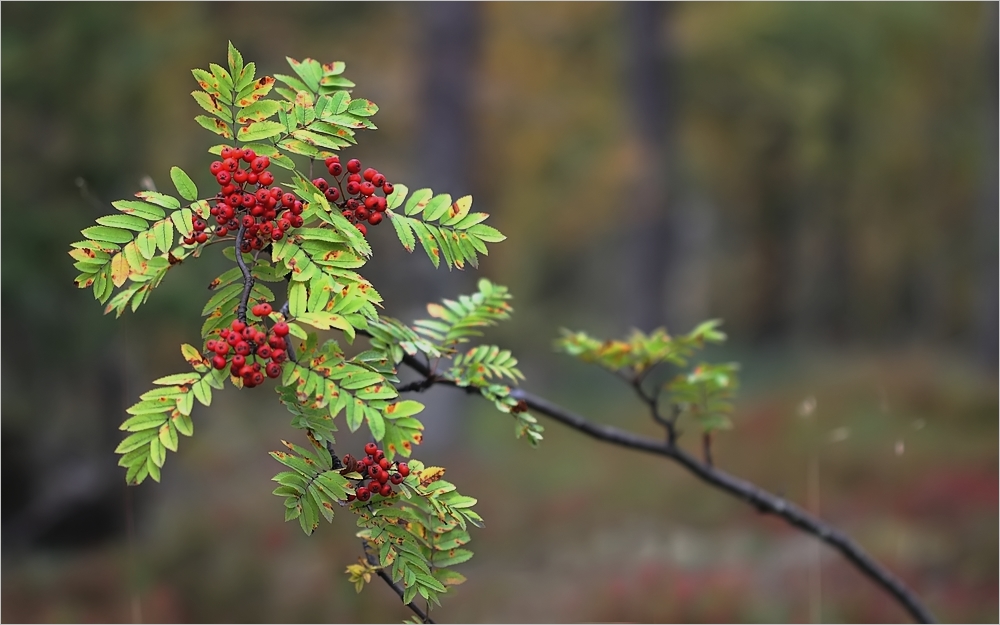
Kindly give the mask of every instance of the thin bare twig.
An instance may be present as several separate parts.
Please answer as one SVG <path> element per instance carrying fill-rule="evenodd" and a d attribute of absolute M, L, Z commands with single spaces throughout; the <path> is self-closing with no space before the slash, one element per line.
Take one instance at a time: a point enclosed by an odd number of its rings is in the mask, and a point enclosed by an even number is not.
<path fill-rule="evenodd" d="M 241 222 L 237 232 L 235 243 L 235 258 L 243 276 L 244 286 L 239 304 L 237 308 L 237 318 L 245 324 L 249 298 L 255 281 L 245 261 L 242 256 L 241 248 L 244 238 L 246 226 Z"/>
<path fill-rule="evenodd" d="M 695 458 L 670 441 L 663 441 L 641 436 L 610 426 L 597 424 L 558 405 L 518 388 L 511 390 L 511 397 L 524 402 L 532 410 L 603 442 L 665 457 L 677 463 L 709 485 L 744 501 L 763 513 L 776 515 L 791 525 L 814 536 L 837 550 L 862 573 L 888 593 L 919 623 L 936 623 L 934 616 L 902 581 L 874 559 L 859 545 L 842 532 L 794 504 L 747 481 L 729 474 Z M 408 355 L 402 360 L 404 364 L 431 381 L 429 385 L 438 384 L 459 388 L 453 381 L 438 377 L 432 378 L 432 371 L 418 359 Z M 462 390 L 476 392 L 471 386 Z"/>

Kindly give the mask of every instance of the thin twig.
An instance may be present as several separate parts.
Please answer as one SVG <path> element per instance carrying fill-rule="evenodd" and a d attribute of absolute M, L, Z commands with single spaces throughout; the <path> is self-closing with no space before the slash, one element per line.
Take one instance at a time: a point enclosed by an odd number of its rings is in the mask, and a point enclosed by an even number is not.
<path fill-rule="evenodd" d="M 713 466 L 711 447 L 712 440 L 709 431 L 702 434 L 702 441 L 703 457 L 705 464 L 710 467 Z"/>
<path fill-rule="evenodd" d="M 363 541 L 365 558 L 368 564 L 377 569 L 376 572 L 379 577 L 396 592 L 397 595 L 402 599 L 404 595 L 404 588 L 398 584 L 392 581 L 391 577 L 382 569 L 378 558 L 369 548 L 367 541 Z M 426 612 L 413 602 L 404 604 L 425 623 L 435 623 Z"/>
<path fill-rule="evenodd" d="M 244 279 L 244 286 L 239 304 L 237 308 L 237 318 L 246 324 L 246 316 L 249 298 L 254 284 L 254 279 L 243 258 L 241 249 L 246 226 L 241 222 L 237 232 L 235 243 L 235 257 Z"/>
<path fill-rule="evenodd" d="M 524 402 L 531 409 L 598 440 L 619 446 L 662 456 L 674 461 L 711 486 L 747 502 L 761 512 L 778 516 L 791 525 L 812 535 L 836 549 L 861 572 L 887 592 L 918 622 L 927 623 L 937 622 L 932 614 L 903 582 L 870 556 L 867 552 L 844 533 L 788 501 L 763 489 L 752 483 L 729 474 L 695 458 L 670 441 L 663 441 L 641 436 L 610 426 L 594 423 L 545 399 L 515 387 L 511 392 L 511 397 Z M 433 372 L 418 359 L 406 354 L 401 362 L 429 380 Z M 457 387 L 452 380 L 437 378 L 431 383 Z M 471 386 L 462 390 L 475 391 Z"/>

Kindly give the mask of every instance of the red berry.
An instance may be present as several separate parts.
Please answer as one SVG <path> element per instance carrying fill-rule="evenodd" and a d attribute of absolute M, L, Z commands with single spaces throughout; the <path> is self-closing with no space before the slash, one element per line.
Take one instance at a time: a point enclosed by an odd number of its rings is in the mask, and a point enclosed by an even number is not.
<path fill-rule="evenodd" d="M 389 475 L 385 470 L 380 470 L 377 475 L 376 478 L 380 484 L 384 484 L 388 481 Z"/>
<path fill-rule="evenodd" d="M 252 374 L 252 380 L 254 385 L 258 385 L 264 382 L 265 378 L 264 374 L 258 371 L 257 371 Z"/>
<path fill-rule="evenodd" d="M 328 172 L 332 175 L 338 177 L 343 174 L 343 166 L 338 162 L 328 165 Z"/>
<path fill-rule="evenodd" d="M 339 156 L 333 155 L 329 156 L 324 159 L 324 164 L 328 167 L 332 164 L 339 161 Z"/>
<path fill-rule="evenodd" d="M 236 159 L 231 157 L 223 160 L 223 166 L 225 170 L 231 173 L 235 172 L 238 168 L 238 163 Z"/>
<path fill-rule="evenodd" d="M 246 182 L 252 185 L 258 183 L 258 174 L 251 171 L 247 174 L 246 178 Z"/>
<path fill-rule="evenodd" d="M 398 468 L 399 474 L 404 478 L 408 476 L 410 472 L 408 465 L 405 463 L 399 463 Z"/>
<path fill-rule="evenodd" d="M 348 175 L 347 180 L 349 182 L 356 182 L 360 184 L 363 180 L 362 176 L 357 173 L 353 173 Z"/>
<path fill-rule="evenodd" d="M 382 189 L 386 196 L 393 194 L 394 189 L 393 185 L 387 182 L 386 183 L 382 185 Z"/>
<path fill-rule="evenodd" d="M 286 336 L 289 332 L 289 328 L 287 322 L 281 321 L 276 323 L 273 327 L 273 331 L 276 336 L 282 337 Z"/>
<path fill-rule="evenodd" d="M 339 190 L 335 187 L 329 187 L 324 194 L 327 200 L 331 202 L 335 202 L 339 199 L 340 195 Z"/>
<path fill-rule="evenodd" d="M 362 459 L 362 463 L 366 466 L 369 467 L 374 464 L 374 461 L 370 455 Z"/>
<path fill-rule="evenodd" d="M 212 364 L 214 368 L 220 370 L 225 368 L 227 363 L 226 358 L 218 354 L 212 357 Z"/>
<path fill-rule="evenodd" d="M 266 171 L 258 175 L 258 180 L 261 185 L 266 187 L 271 185 L 274 181 L 274 177 L 272 173 Z"/>
<path fill-rule="evenodd" d="M 388 460 L 386 458 L 382 457 L 378 462 L 379 466 L 383 469 L 385 470 L 389 468 L 390 464 Z"/>
<path fill-rule="evenodd" d="M 213 161 L 210 165 L 210 171 L 213 176 L 215 176 L 219 173 L 224 170 L 223 162 L 219 161 Z"/>
<path fill-rule="evenodd" d="M 389 475 L 389 480 L 392 484 L 397 485 L 403 482 L 404 477 L 398 473 L 393 473 Z"/>
<path fill-rule="evenodd" d="M 358 182 L 354 181 L 349 181 L 346 187 L 346 192 L 350 195 L 357 195 L 361 190 L 361 186 Z"/>
<path fill-rule="evenodd" d="M 238 161 L 242 158 L 245 152 L 243 149 L 233 147 L 231 153 L 231 158 Z"/>
<path fill-rule="evenodd" d="M 207 234 L 204 232 L 198 232 L 195 236 L 194 238 L 196 242 L 200 244 L 206 242 L 208 238 Z"/>
<path fill-rule="evenodd" d="M 359 487 L 356 492 L 357 498 L 360 501 L 368 501 L 371 495 L 369 490 L 364 487 Z"/>
<path fill-rule="evenodd" d="M 281 367 L 277 362 L 272 362 L 267 365 L 265 370 L 268 377 L 273 378 L 278 378 L 281 374 Z"/>
<path fill-rule="evenodd" d="M 387 200 L 383 197 L 376 197 L 377 201 L 376 210 L 379 212 L 383 212 L 387 210 Z"/>
<path fill-rule="evenodd" d="M 393 492 L 390 484 L 383 484 L 380 489 L 380 494 L 385 497 L 390 496 Z"/>
<path fill-rule="evenodd" d="M 368 223 L 372 225 L 377 225 L 381 222 L 383 218 L 383 214 L 379 212 L 375 212 L 370 215 L 368 219 Z"/>
<path fill-rule="evenodd" d="M 256 154 L 252 149 L 244 148 L 242 158 L 245 162 L 250 163 L 256 158 Z"/>
<path fill-rule="evenodd" d="M 381 469 L 377 465 L 368 466 L 367 472 L 368 476 L 374 479 L 378 476 Z"/>
<path fill-rule="evenodd" d="M 369 442 L 364 446 L 365 453 L 369 456 L 373 456 L 377 453 L 378 449 L 377 445 L 373 442 Z"/>
<path fill-rule="evenodd" d="M 293 215 L 290 219 L 291 225 L 296 228 L 301 227 L 304 223 L 304 219 L 299 215 Z"/>
<path fill-rule="evenodd" d="M 268 359 L 272 356 L 271 349 L 268 345 L 264 344 L 257 348 L 257 356 L 264 359 Z"/>
<path fill-rule="evenodd" d="M 247 327 L 246 323 L 238 319 L 234 319 L 231 323 L 232 330 L 238 333 L 243 331 Z"/>
<path fill-rule="evenodd" d="M 286 207 L 291 207 L 295 201 L 295 196 L 290 193 L 286 193 L 281 196 L 281 200 L 282 206 Z"/>
<path fill-rule="evenodd" d="M 360 190 L 362 194 L 368 196 L 372 195 L 375 191 L 375 186 L 370 182 L 367 181 L 360 184 Z"/>
<path fill-rule="evenodd" d="M 276 363 L 280 363 L 284 362 L 287 356 L 286 352 L 282 349 L 276 348 L 272 348 L 272 361 Z"/>
<path fill-rule="evenodd" d="M 246 170 L 238 169 L 233 174 L 232 180 L 238 184 L 243 184 L 248 182 L 248 173 Z"/>
<path fill-rule="evenodd" d="M 312 180 L 313 185 L 317 187 L 321 192 L 325 192 L 329 187 L 329 183 L 323 178 L 321 177 L 316 179 Z"/>
<path fill-rule="evenodd" d="M 239 333 L 233 332 L 228 336 L 226 340 L 229 345 L 235 347 L 242 339 Z"/>
<path fill-rule="evenodd" d="M 347 162 L 347 169 L 350 173 L 355 174 L 361 171 L 361 162 L 357 159 L 352 159 Z"/>
<path fill-rule="evenodd" d="M 221 150 L 221 159 L 231 158 L 233 150 L 233 148 L 228 146 L 224 146 Z"/>
<path fill-rule="evenodd" d="M 369 211 L 365 207 L 361 206 L 355 210 L 355 216 L 359 221 L 363 221 L 367 220 L 370 215 Z"/>
<path fill-rule="evenodd" d="M 364 224 L 359 223 L 354 226 L 361 232 L 363 236 L 367 236 L 367 229 L 364 225 Z"/>
<path fill-rule="evenodd" d="M 231 174 L 227 171 L 223 170 L 216 174 L 216 179 L 219 184 L 224 186 L 228 184 L 231 179 Z"/>
<path fill-rule="evenodd" d="M 250 166 L 253 171 L 259 174 L 263 172 L 267 168 L 267 164 L 265 161 L 265 157 L 260 157 L 253 159 Z"/>
<path fill-rule="evenodd" d="M 266 316 L 270 314 L 273 310 L 271 304 L 265 302 L 259 305 L 262 312 L 262 314 L 257 316 Z"/>
<path fill-rule="evenodd" d="M 363 173 L 363 179 L 367 181 L 372 181 L 374 176 L 378 173 L 376 169 L 370 168 L 366 168 Z"/>
<path fill-rule="evenodd" d="M 214 352 L 216 347 L 217 341 L 213 339 L 211 339 L 207 341 L 206 346 L 206 351 L 210 351 Z"/>
<path fill-rule="evenodd" d="M 223 356 L 228 353 L 230 346 L 226 341 L 221 340 L 217 341 L 214 349 L 215 353 Z"/>
<path fill-rule="evenodd" d="M 375 187 L 379 188 L 383 187 L 386 182 L 385 176 L 381 174 L 376 174 L 371 181 Z"/>
<path fill-rule="evenodd" d="M 234 346 L 235 352 L 239 355 L 245 356 L 249 355 L 251 350 L 249 344 L 245 341 L 241 340 Z"/>
<path fill-rule="evenodd" d="M 199 232 L 206 230 L 207 225 L 205 221 L 195 216 L 192 221 L 192 227 L 194 231 Z"/>

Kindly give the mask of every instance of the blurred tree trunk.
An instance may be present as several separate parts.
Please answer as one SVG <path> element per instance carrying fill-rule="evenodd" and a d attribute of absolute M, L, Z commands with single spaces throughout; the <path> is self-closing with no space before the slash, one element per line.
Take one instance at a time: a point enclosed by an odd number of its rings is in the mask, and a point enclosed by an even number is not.
<path fill-rule="evenodd" d="M 977 259 L 977 282 L 974 341 L 976 355 L 984 364 L 995 369 L 998 364 L 998 349 L 1000 345 L 998 334 L 998 278 L 998 230 L 1000 224 L 1000 199 L 998 192 L 1000 161 L 998 157 L 998 113 L 1000 106 L 998 75 L 998 3 L 990 3 L 984 9 L 986 26 L 989 30 L 985 40 L 984 84 L 986 91 L 984 99 L 984 122 L 982 195 L 976 217 Z"/>
<path fill-rule="evenodd" d="M 455 199 L 473 193 L 474 163 L 477 154 L 473 113 L 476 89 L 475 76 L 478 62 L 481 27 L 480 4 L 466 2 L 430 2 L 415 5 L 421 36 L 419 53 L 422 65 L 420 129 L 417 134 L 416 161 L 420 163 L 417 172 L 420 188 L 426 186 L 438 193 L 448 193 Z M 407 269 L 408 278 L 400 289 L 403 300 L 414 304 L 411 315 L 426 317 L 425 303 L 445 298 L 454 298 L 475 288 L 473 271 L 450 271 L 443 265 L 436 270 L 418 249 Z M 452 393 L 431 391 L 423 398 L 428 407 L 424 422 L 436 435 L 427 439 L 432 444 L 446 445 L 460 434 L 458 427 L 462 421 L 457 419 L 461 398 Z"/>
<path fill-rule="evenodd" d="M 676 193 L 673 187 L 676 177 L 671 156 L 676 140 L 676 66 L 669 26 L 676 8 L 672 3 L 634 2 L 624 4 L 628 71 L 627 91 L 631 106 L 637 156 L 635 170 L 630 178 L 634 185 L 630 198 L 629 213 L 632 226 L 626 229 L 627 240 L 623 242 L 625 262 L 621 270 L 625 292 L 623 301 L 631 325 L 645 331 L 664 325 L 673 326 L 666 302 L 668 267 L 675 259 L 671 253 L 678 240 L 670 219 Z"/>

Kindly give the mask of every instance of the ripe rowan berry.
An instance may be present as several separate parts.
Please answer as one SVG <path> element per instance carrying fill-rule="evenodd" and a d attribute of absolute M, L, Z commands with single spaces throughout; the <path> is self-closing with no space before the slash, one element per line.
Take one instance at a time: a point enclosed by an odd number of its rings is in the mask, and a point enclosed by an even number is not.
<path fill-rule="evenodd" d="M 260 184 L 266 187 L 271 185 L 275 181 L 272 173 L 266 171 L 259 174 L 258 179 Z"/>
<path fill-rule="evenodd" d="M 223 186 L 228 184 L 231 180 L 231 176 L 228 171 L 222 170 L 215 176 L 218 183 Z"/>
<path fill-rule="evenodd" d="M 257 348 L 257 356 L 266 359 L 270 359 L 272 355 L 271 348 L 266 344 Z"/>
<path fill-rule="evenodd" d="M 210 165 L 209 169 L 212 175 L 215 176 L 220 172 L 224 170 L 223 162 L 219 161 L 213 161 Z"/>
<path fill-rule="evenodd" d="M 352 159 L 347 162 L 347 169 L 350 173 L 355 174 L 361 171 L 361 162 L 357 159 Z"/>
<path fill-rule="evenodd" d="M 389 480 L 392 484 L 397 485 L 403 482 L 403 477 L 398 473 L 393 473 L 389 475 Z"/>
<path fill-rule="evenodd" d="M 371 495 L 369 490 L 364 487 L 359 487 L 356 491 L 356 495 L 358 500 L 363 502 L 369 500 Z"/>
<path fill-rule="evenodd" d="M 359 223 L 354 226 L 361 232 L 363 236 L 367 236 L 367 229 L 364 224 Z"/>
<path fill-rule="evenodd" d="M 375 212 L 370 215 L 368 219 L 368 223 L 372 225 L 377 225 L 381 222 L 383 218 L 383 214 L 379 212 Z"/>
<path fill-rule="evenodd" d="M 215 369 L 220 370 L 225 368 L 227 361 L 224 356 L 218 355 L 213 356 L 212 360 L 212 364 Z"/>
<path fill-rule="evenodd" d="M 278 378 L 281 374 L 281 366 L 275 362 L 270 362 L 266 367 L 266 375 L 271 378 Z"/>
<path fill-rule="evenodd" d="M 289 328 L 287 322 L 281 321 L 275 324 L 272 329 L 275 335 L 282 337 L 286 336 L 289 332 Z"/>
<path fill-rule="evenodd" d="M 377 445 L 373 442 L 369 442 L 364 446 L 365 453 L 369 456 L 374 456 L 378 451 Z"/>
<path fill-rule="evenodd" d="M 399 463 L 398 468 L 399 474 L 404 478 L 408 476 L 410 472 L 408 465 L 405 463 Z"/>
<path fill-rule="evenodd" d="M 390 195 L 393 193 L 394 189 L 393 185 L 387 182 L 382 185 L 382 189 L 386 196 Z"/>

